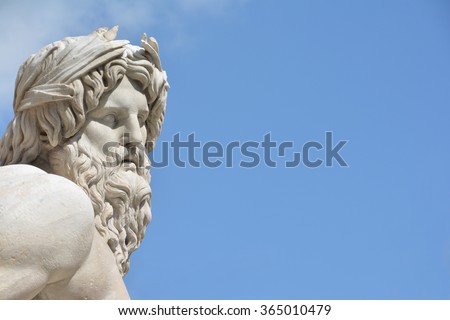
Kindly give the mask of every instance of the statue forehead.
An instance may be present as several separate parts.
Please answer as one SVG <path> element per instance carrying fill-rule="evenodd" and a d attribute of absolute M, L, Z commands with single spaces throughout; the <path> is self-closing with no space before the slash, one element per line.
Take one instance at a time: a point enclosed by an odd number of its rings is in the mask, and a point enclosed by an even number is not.
<path fill-rule="evenodd" d="M 166 82 L 165 72 L 162 70 L 159 58 L 159 50 L 156 40 L 152 38 L 147 38 L 145 33 L 141 39 L 141 47 L 132 45 L 126 40 L 115 40 L 118 28 L 107 29 L 101 28 L 88 35 L 77 37 L 69 37 L 53 43 L 43 48 L 35 54 L 29 57 L 21 67 L 17 76 L 14 100 L 14 112 L 24 111 L 49 102 L 72 100 L 75 95 L 75 90 L 70 84 L 75 80 L 117 58 L 125 58 L 138 52 L 141 59 L 146 60 L 161 73 Z"/>
<path fill-rule="evenodd" d="M 125 108 L 132 109 L 135 107 L 139 108 L 139 110 L 148 110 L 148 100 L 144 90 L 142 90 L 138 82 L 124 75 L 123 79 L 117 84 L 113 90 L 107 94 L 103 95 L 100 101 L 98 108 L 112 107 L 113 108 Z"/>
<path fill-rule="evenodd" d="M 144 34 L 141 39 L 140 46 L 131 45 L 128 40 L 115 40 L 117 28 L 108 29 L 102 28 L 88 35 L 77 37 L 68 37 L 48 45 L 27 59 L 20 68 L 16 80 L 14 98 L 14 117 L 20 117 L 36 108 L 51 106 L 40 111 L 63 117 L 72 114 L 75 118 L 68 122 L 70 126 L 65 128 L 64 134 L 71 138 L 84 124 L 84 119 L 89 117 L 89 113 L 99 107 L 99 99 L 118 88 L 116 85 L 124 75 L 119 75 L 115 72 L 129 74 L 129 77 L 140 81 L 146 78 L 138 71 L 146 69 L 148 73 L 147 77 L 149 82 L 145 81 L 135 87 L 136 91 L 145 95 L 147 104 L 148 116 L 145 122 L 148 143 L 147 148 L 149 152 L 154 147 L 156 139 L 160 133 L 165 114 L 167 93 L 169 86 L 166 73 L 161 67 L 158 44 L 154 38 L 149 38 Z M 52 145 L 58 144 L 58 133 L 61 129 L 50 127 L 48 131 L 55 134 L 49 137 Z M 68 106 L 73 113 L 56 113 L 53 107 Z M 81 92 L 87 93 L 89 87 L 94 87 L 94 94 L 87 103 Z M 113 89 L 104 91 L 100 86 L 111 81 Z M 43 128 L 47 124 L 36 118 L 36 125 Z M 101 78 L 96 76 L 92 77 L 98 69 Z M 111 68 L 107 66 L 119 66 L 119 69 Z M 121 72 L 120 66 L 126 69 Z"/>

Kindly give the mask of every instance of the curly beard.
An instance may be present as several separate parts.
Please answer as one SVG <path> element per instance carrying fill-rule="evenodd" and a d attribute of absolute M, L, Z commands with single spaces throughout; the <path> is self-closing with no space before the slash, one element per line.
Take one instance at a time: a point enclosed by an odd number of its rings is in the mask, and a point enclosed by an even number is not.
<path fill-rule="evenodd" d="M 115 256 L 118 269 L 123 276 L 128 272 L 130 264 L 129 260 L 130 254 L 138 248 L 144 236 L 145 230 L 151 219 L 151 210 L 150 206 L 151 196 L 149 167 L 150 162 L 147 155 L 143 152 L 139 152 L 139 166 L 133 170 L 127 167 L 128 163 L 121 161 L 129 151 L 123 147 L 117 147 L 114 154 L 118 155 L 114 166 L 106 162 L 105 156 L 74 141 L 50 151 L 49 156 L 49 162 L 53 173 L 60 175 L 74 182 L 84 190 L 91 200 L 95 214 L 95 225 L 97 230 L 110 247 Z"/>

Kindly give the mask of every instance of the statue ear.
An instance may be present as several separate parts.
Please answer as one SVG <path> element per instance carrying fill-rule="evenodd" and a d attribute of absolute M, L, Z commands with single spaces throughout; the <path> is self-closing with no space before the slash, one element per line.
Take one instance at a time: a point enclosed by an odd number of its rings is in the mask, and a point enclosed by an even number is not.
<path fill-rule="evenodd" d="M 44 148 L 45 150 L 50 149 L 50 145 L 48 137 L 46 133 L 42 131 L 41 130 L 39 137 L 39 141 L 40 139 L 41 144 Z"/>
<path fill-rule="evenodd" d="M 57 113 L 54 108 L 50 107 L 50 108 L 46 107 L 42 108 L 39 108 L 38 113 L 38 120 L 39 126 L 41 130 L 41 137 L 43 134 L 43 142 L 48 144 L 50 148 L 51 147 L 55 147 L 59 144 L 61 136 L 61 122 Z"/>
<path fill-rule="evenodd" d="M 36 114 L 36 121 L 40 135 L 40 141 L 45 149 L 49 150 L 60 145 L 65 141 L 75 136 L 83 125 L 85 120 L 85 115 L 82 103 L 83 90 L 75 90 L 75 98 L 69 101 L 60 101 L 48 103 L 33 110 Z M 78 85 L 81 85 L 81 81 L 79 81 Z"/>

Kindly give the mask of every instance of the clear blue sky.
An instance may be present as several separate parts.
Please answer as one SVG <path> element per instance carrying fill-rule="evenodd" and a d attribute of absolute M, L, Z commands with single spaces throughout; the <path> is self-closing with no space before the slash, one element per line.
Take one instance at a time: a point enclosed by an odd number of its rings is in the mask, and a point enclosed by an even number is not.
<path fill-rule="evenodd" d="M 450 2 L 443 0 L 303 1 L 199 0 L 145 1 L 98 1 L 96 5 L 83 1 L 16 2 L 0 5 L 0 39 L 3 43 L 0 83 L 0 132 L 12 117 L 12 91 L 16 70 L 26 57 L 48 43 L 66 36 L 86 34 L 101 26 L 120 25 L 119 37 L 137 44 L 142 31 L 157 38 L 170 85 L 166 119 L 160 141 L 170 141 L 178 131 L 183 140 L 192 132 L 200 141 L 261 141 L 268 131 L 276 141 L 292 141 L 299 152 L 303 143 L 313 140 L 323 143 L 326 131 L 332 131 L 336 140 L 350 140 L 340 152 L 350 167 L 270 168 L 262 164 L 256 168 L 178 168 L 173 166 L 152 169 L 153 219 L 141 248 L 132 256 L 131 269 L 125 280 L 133 299 L 449 299 L 450 292 Z"/>

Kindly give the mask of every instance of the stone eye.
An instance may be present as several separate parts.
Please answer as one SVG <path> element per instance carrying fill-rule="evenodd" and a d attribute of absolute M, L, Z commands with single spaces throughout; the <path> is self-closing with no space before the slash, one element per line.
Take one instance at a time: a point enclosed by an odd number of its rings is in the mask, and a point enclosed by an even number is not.
<path fill-rule="evenodd" d="M 138 118 L 139 123 L 140 127 L 144 126 L 145 125 L 146 117 L 144 115 L 140 115 Z"/>
<path fill-rule="evenodd" d="M 103 117 L 103 122 L 110 126 L 115 126 L 117 122 L 117 118 L 116 115 L 112 114 L 109 114 Z"/>

